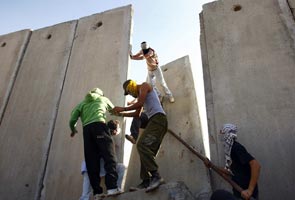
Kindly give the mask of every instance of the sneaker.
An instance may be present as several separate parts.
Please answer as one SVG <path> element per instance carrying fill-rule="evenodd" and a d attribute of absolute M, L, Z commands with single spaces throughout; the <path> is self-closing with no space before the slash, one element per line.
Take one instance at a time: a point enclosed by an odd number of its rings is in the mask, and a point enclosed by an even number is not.
<path fill-rule="evenodd" d="M 147 180 L 143 180 L 142 183 L 141 183 L 135 187 L 130 187 L 130 189 L 128 190 L 133 191 L 144 189 L 146 189 L 150 184 L 150 179 L 145 179 Z"/>
<path fill-rule="evenodd" d="M 159 176 L 156 176 L 152 177 L 150 184 L 147 188 L 146 191 L 147 192 L 151 191 L 157 188 L 162 184 L 164 183 L 164 179 Z"/>
<path fill-rule="evenodd" d="M 136 144 L 136 141 L 133 136 L 129 135 L 125 135 L 125 138 L 131 142 L 131 143 Z"/>
<path fill-rule="evenodd" d="M 94 200 L 101 200 L 102 199 L 107 195 L 102 193 L 100 194 L 98 194 L 94 195 Z"/>
<path fill-rule="evenodd" d="M 113 196 L 118 195 L 122 193 L 120 189 L 118 188 L 114 188 L 116 189 L 111 189 L 107 190 L 107 196 Z"/>
<path fill-rule="evenodd" d="M 168 97 L 170 98 L 169 99 L 170 103 L 174 103 L 175 101 L 174 97 L 172 95 Z"/>

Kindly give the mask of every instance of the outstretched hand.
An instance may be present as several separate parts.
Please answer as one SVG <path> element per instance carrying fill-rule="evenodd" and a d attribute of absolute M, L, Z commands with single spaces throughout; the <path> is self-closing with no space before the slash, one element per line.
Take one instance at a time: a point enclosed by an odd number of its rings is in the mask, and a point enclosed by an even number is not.
<path fill-rule="evenodd" d="M 119 113 L 124 111 L 124 108 L 122 107 L 117 107 L 117 106 L 113 108 L 112 111 L 114 113 Z"/>
<path fill-rule="evenodd" d="M 119 116 L 122 117 L 123 115 L 124 114 L 120 113 L 124 111 L 124 108 L 120 107 L 114 107 L 113 109 L 109 111 L 111 115 Z"/>

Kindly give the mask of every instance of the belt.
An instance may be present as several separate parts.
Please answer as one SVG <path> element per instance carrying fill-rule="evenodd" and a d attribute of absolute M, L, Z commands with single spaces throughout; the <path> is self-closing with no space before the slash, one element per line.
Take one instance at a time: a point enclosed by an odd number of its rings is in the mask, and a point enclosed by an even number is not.
<path fill-rule="evenodd" d="M 150 119 L 157 115 L 167 116 L 163 113 L 159 112 L 157 113 L 156 113 L 149 118 Z"/>
<path fill-rule="evenodd" d="M 158 69 L 158 65 L 155 69 L 151 70 L 148 71 L 154 71 Z"/>

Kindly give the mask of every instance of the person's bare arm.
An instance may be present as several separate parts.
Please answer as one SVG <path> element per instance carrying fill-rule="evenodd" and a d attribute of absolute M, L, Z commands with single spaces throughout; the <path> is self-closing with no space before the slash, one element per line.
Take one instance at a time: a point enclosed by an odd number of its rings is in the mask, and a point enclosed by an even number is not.
<path fill-rule="evenodd" d="M 144 58 L 144 57 L 141 51 L 139 52 L 138 53 L 134 55 L 130 54 L 130 58 L 134 60 L 143 60 Z"/>
<path fill-rule="evenodd" d="M 125 106 L 121 112 L 124 111 L 136 110 L 140 108 L 140 109 L 142 108 L 146 98 L 147 93 L 151 91 L 152 89 L 150 85 L 148 83 L 144 82 L 145 83 L 142 83 L 140 88 L 139 91 L 139 95 L 137 99 L 137 103 L 136 101 L 133 105 L 126 107 Z"/>
<path fill-rule="evenodd" d="M 130 112 L 122 112 L 121 111 L 120 116 L 125 117 L 139 117 L 143 109 L 144 108 L 140 108 L 138 109 L 134 110 L 136 111 Z"/>
<path fill-rule="evenodd" d="M 245 190 L 241 192 L 241 196 L 245 199 L 250 199 L 254 191 L 254 190 L 259 178 L 260 172 L 261 167 L 258 161 L 254 159 L 255 160 L 251 160 L 249 163 L 251 170 L 251 176 L 249 184 L 248 189 Z"/>
<path fill-rule="evenodd" d="M 118 107 L 116 106 L 111 112 L 116 115 L 122 115 L 122 112 L 127 111 L 136 110 L 138 113 L 139 111 L 138 115 L 139 115 L 144 103 L 146 98 L 147 93 L 151 91 L 152 89 L 150 85 L 147 83 L 145 82 L 141 84 L 139 91 L 139 95 L 137 99 L 137 102 L 130 106 L 126 107 Z M 124 113 L 124 117 L 125 115 L 127 118 L 127 113 Z M 133 114 L 128 114 L 128 115 L 132 115 Z"/>
<path fill-rule="evenodd" d="M 149 58 L 153 56 L 154 52 L 154 51 L 150 49 L 151 50 L 147 51 L 149 52 L 144 55 L 145 58 Z"/>
<path fill-rule="evenodd" d="M 137 98 L 135 98 L 131 101 L 127 102 L 127 106 L 133 105 L 135 102 L 136 104 Z"/>

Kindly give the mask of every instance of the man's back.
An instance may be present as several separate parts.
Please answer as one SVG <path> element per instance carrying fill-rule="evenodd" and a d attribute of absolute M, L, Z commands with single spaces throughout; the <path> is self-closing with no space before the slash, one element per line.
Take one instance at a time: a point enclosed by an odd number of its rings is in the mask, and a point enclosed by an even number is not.
<path fill-rule="evenodd" d="M 91 123 L 96 122 L 105 122 L 106 118 L 106 111 L 111 109 L 114 107 L 110 100 L 107 97 L 103 96 L 103 94 L 100 89 L 96 88 L 87 93 L 83 101 L 78 104 L 73 110 L 71 114 L 70 123 L 71 130 L 75 131 L 75 126 L 78 119 L 80 116 L 82 123 L 82 125 L 85 126 Z"/>
<path fill-rule="evenodd" d="M 144 108 L 145 112 L 147 115 L 149 119 L 154 115 L 158 113 L 162 113 L 165 114 L 165 111 L 164 111 L 159 99 L 154 89 L 152 89 L 146 96 L 146 98 L 144 104 Z"/>
<path fill-rule="evenodd" d="M 251 169 L 249 163 L 250 161 L 255 159 L 252 155 L 248 153 L 245 147 L 239 143 L 240 142 L 235 141 L 232 146 L 231 153 L 232 163 L 230 168 L 233 173 L 232 179 L 244 189 L 247 189 L 248 187 L 251 176 Z M 258 193 L 258 186 L 256 186 L 254 191 L 252 196 L 256 197 Z M 235 195 L 240 195 L 240 193 L 234 190 Z"/>

